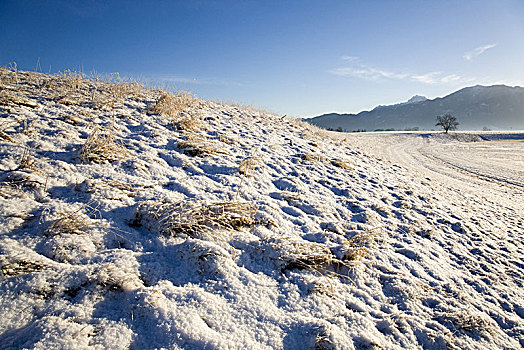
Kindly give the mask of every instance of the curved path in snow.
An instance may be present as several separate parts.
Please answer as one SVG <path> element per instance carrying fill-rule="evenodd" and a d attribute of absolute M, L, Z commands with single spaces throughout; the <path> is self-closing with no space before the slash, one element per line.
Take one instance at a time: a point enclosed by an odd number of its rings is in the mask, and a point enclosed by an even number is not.
<path fill-rule="evenodd" d="M 479 135 L 463 132 L 450 135 L 438 133 L 375 133 L 345 134 L 344 136 L 363 151 L 385 161 L 398 165 L 409 171 L 413 183 L 424 181 L 432 188 L 439 202 L 445 203 L 458 212 L 468 212 L 489 219 L 494 226 L 503 231 L 514 233 L 513 240 L 521 242 L 524 219 L 524 133 L 501 134 L 497 133 Z"/>
<path fill-rule="evenodd" d="M 485 186 L 487 183 L 506 186 L 519 190 L 524 191 L 524 134 L 514 134 L 516 139 L 502 139 L 490 141 L 484 141 L 475 135 L 463 133 L 453 135 L 431 134 L 410 134 L 364 133 L 353 136 L 359 146 L 378 157 L 384 158 L 397 163 L 409 169 L 422 173 L 426 176 L 447 182 L 451 181 L 460 183 L 467 186 L 478 185 Z M 464 140 L 476 139 L 480 142 L 469 142 Z"/>

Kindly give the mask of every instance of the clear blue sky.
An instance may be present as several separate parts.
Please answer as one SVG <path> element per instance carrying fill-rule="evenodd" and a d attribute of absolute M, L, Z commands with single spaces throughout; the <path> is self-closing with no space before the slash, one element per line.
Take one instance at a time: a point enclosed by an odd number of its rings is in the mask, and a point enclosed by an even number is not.
<path fill-rule="evenodd" d="M 24 0 L 0 0 L 0 66 L 15 60 L 20 69 L 34 70 L 38 60 L 43 72 L 54 72 L 70 69 L 107 73 L 114 72 L 143 79 L 169 82 L 182 89 L 190 90 L 203 98 L 252 104 L 278 113 L 304 117 L 330 112 L 356 112 L 382 104 L 399 103 L 418 93 L 431 98 L 445 95 L 463 87 L 478 84 L 490 85 L 499 83 L 524 86 L 524 0 L 400 1 L 307 1 L 218 1 L 204 0 L 196 1 Z"/>

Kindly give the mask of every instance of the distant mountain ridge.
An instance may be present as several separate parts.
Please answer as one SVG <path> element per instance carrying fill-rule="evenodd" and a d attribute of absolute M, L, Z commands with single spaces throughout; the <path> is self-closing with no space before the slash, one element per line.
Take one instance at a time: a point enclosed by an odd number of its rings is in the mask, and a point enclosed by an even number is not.
<path fill-rule="evenodd" d="M 450 113 L 458 119 L 460 130 L 480 130 L 484 128 L 499 130 L 524 129 L 524 87 L 511 87 L 503 85 L 483 86 L 477 85 L 464 88 L 441 98 L 429 99 L 423 96 L 415 95 L 406 102 L 387 106 L 378 106 L 370 111 L 364 111 L 357 114 L 347 114 L 331 113 L 304 120 L 310 123 L 328 129 L 342 129 L 346 131 L 361 130 L 383 130 L 390 129 L 401 130 L 417 128 L 424 130 L 439 129 L 435 125 L 436 116 Z"/>

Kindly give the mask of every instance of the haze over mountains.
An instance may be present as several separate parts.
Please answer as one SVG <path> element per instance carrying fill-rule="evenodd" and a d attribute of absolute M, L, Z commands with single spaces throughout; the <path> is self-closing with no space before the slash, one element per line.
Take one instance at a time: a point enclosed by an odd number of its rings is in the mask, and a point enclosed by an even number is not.
<path fill-rule="evenodd" d="M 450 113 L 457 118 L 460 124 L 458 128 L 462 130 L 479 130 L 486 128 L 497 130 L 509 130 L 524 129 L 524 87 L 511 87 L 503 85 L 485 86 L 478 85 L 464 88 L 444 97 L 431 100 L 419 95 L 414 96 L 406 102 L 387 106 L 378 106 L 370 111 L 364 111 L 357 114 L 345 114 L 331 113 L 305 120 L 310 123 L 324 128 L 341 129 L 346 131 L 363 130 L 380 130 L 391 129 L 402 130 L 416 128 L 423 130 L 439 129 L 435 125 L 436 116 Z"/>

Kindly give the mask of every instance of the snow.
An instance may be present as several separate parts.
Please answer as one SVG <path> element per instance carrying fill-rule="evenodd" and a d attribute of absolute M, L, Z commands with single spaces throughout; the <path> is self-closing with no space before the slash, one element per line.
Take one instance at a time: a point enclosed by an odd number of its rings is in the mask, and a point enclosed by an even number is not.
<path fill-rule="evenodd" d="M 424 96 L 419 95 L 415 95 L 409 99 L 406 103 L 406 104 L 415 103 L 423 102 L 427 100 L 428 99 Z"/>
<path fill-rule="evenodd" d="M 149 112 L 163 92 L 81 79 L 71 86 L 72 78 L 1 70 L 2 88 L 0 150 L 0 266 L 0 341 L 4 348 L 60 348 L 289 349 L 518 348 L 524 346 L 523 236 L 524 186 L 522 171 L 522 140 L 465 142 L 478 139 L 415 134 L 346 134 L 325 132 L 310 125 L 249 108 L 195 99 L 183 115 L 202 123 L 197 131 L 178 130 L 167 116 Z M 112 134 L 116 145 L 106 162 L 81 161 L 81 149 L 96 128 Z M 197 140 L 212 153 L 194 155 L 181 145 L 190 135 Z M 248 158 L 247 170 L 239 172 L 239 165 Z"/>

